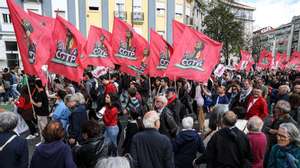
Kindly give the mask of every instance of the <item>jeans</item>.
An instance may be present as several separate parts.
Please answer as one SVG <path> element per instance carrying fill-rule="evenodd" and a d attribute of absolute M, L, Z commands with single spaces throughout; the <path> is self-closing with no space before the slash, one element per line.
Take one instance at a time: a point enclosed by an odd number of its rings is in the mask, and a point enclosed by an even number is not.
<path fill-rule="evenodd" d="M 109 143 L 113 143 L 115 146 L 116 148 L 117 146 L 117 138 L 119 131 L 119 129 L 117 125 L 115 126 L 107 126 L 105 130 L 104 137 L 105 137 L 105 141 Z"/>

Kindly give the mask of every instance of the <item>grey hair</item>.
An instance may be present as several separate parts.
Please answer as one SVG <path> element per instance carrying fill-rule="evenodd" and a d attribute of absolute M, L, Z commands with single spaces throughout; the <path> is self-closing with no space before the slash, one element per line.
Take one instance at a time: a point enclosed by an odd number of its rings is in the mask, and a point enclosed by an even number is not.
<path fill-rule="evenodd" d="M 263 126 L 263 121 L 258 116 L 254 116 L 250 118 L 247 123 L 247 128 L 249 131 L 256 132 L 261 132 L 261 130 Z"/>
<path fill-rule="evenodd" d="M 77 102 L 80 104 L 85 104 L 85 102 L 86 102 L 84 97 L 82 93 L 78 92 L 76 93 L 75 94 L 76 98 L 77 96 Z"/>
<path fill-rule="evenodd" d="M 289 102 L 284 100 L 279 100 L 276 105 L 279 109 L 280 107 L 280 111 L 281 110 L 285 113 L 289 113 L 291 110 L 291 106 Z"/>
<path fill-rule="evenodd" d="M 157 96 L 156 99 L 160 99 L 164 104 L 165 105 L 167 105 L 168 101 L 168 99 L 164 96 Z"/>
<path fill-rule="evenodd" d="M 11 131 L 16 128 L 16 127 L 18 123 L 18 118 L 16 114 L 12 112 L 1 112 L 0 115 L 0 132 L 6 132 Z"/>
<path fill-rule="evenodd" d="M 193 122 L 194 122 L 192 117 L 186 117 L 182 119 L 182 125 L 184 129 L 192 129 L 193 127 Z"/>
<path fill-rule="evenodd" d="M 147 112 L 144 116 L 143 119 L 143 123 L 145 128 L 155 128 L 155 122 L 160 119 L 158 113 L 155 111 L 149 111 L 151 112 Z"/>
<path fill-rule="evenodd" d="M 291 143 L 293 143 L 297 146 L 300 147 L 300 133 L 298 128 L 292 123 L 284 123 L 280 125 L 280 128 L 285 128 L 283 129 L 287 130 L 288 134 L 289 134 Z"/>
<path fill-rule="evenodd" d="M 125 157 L 107 157 L 109 158 L 105 158 L 98 161 L 95 167 L 96 168 L 130 168 L 130 164 L 127 158 Z"/>
<path fill-rule="evenodd" d="M 221 104 L 216 105 L 213 109 L 212 112 L 216 114 L 217 118 L 216 122 L 217 126 L 221 126 L 221 121 L 223 116 L 225 112 L 229 111 L 229 109 L 227 105 Z"/>
<path fill-rule="evenodd" d="M 65 104 L 69 103 L 68 102 L 73 100 L 74 99 L 73 96 L 75 95 L 71 94 L 67 94 L 64 99 Z"/>

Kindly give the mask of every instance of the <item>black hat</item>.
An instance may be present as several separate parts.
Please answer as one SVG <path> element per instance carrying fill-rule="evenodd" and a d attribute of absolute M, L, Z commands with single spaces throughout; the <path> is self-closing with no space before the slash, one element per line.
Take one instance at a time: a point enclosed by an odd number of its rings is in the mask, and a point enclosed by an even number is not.
<path fill-rule="evenodd" d="M 167 89 L 166 93 L 175 92 L 176 92 L 175 88 L 171 87 Z"/>

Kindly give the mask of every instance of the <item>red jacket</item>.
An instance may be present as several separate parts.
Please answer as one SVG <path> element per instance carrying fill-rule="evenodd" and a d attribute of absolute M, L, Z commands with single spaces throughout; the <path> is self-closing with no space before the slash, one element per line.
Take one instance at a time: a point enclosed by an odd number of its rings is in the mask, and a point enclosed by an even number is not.
<path fill-rule="evenodd" d="M 259 133 L 251 133 L 251 132 L 247 134 L 249 141 L 251 148 L 251 149 L 253 156 L 252 168 L 263 168 L 264 157 L 265 155 L 267 144 L 267 140 L 265 134 L 261 132 Z"/>
<path fill-rule="evenodd" d="M 15 102 L 15 105 L 19 108 L 23 110 L 27 110 L 32 109 L 32 105 L 30 101 L 27 103 L 26 104 L 26 99 L 24 97 L 20 96 L 17 102 Z"/>
<path fill-rule="evenodd" d="M 246 114 L 246 118 L 247 120 L 252 117 L 256 115 L 257 116 L 261 118 L 263 121 L 268 115 L 268 106 L 266 101 L 263 97 L 259 97 L 258 99 L 252 106 Z M 246 109 L 247 111 L 250 104 L 254 99 L 252 95 L 249 99 L 247 109 Z"/>
<path fill-rule="evenodd" d="M 115 126 L 117 125 L 118 117 L 118 109 L 116 107 L 112 107 L 106 106 L 106 108 L 104 114 L 103 119 L 105 126 Z"/>
<path fill-rule="evenodd" d="M 104 93 L 105 95 L 113 93 L 114 94 L 118 93 L 117 92 L 117 89 L 115 85 L 113 83 L 109 82 L 105 87 L 105 92 Z"/>

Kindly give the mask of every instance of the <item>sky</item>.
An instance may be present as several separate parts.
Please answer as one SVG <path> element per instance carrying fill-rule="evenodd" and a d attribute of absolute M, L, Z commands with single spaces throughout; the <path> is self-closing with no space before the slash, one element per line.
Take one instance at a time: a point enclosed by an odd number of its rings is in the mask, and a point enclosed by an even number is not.
<path fill-rule="evenodd" d="M 254 13 L 254 17 L 255 21 L 254 26 L 254 30 L 258 30 L 259 29 L 267 26 L 271 26 L 275 28 L 283 24 L 288 23 L 292 20 L 292 17 L 296 15 L 300 15 L 300 0 L 238 0 L 256 8 L 256 10 Z"/>

